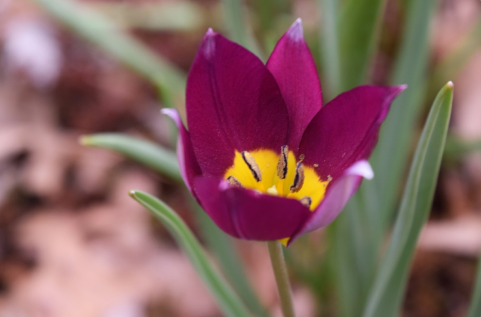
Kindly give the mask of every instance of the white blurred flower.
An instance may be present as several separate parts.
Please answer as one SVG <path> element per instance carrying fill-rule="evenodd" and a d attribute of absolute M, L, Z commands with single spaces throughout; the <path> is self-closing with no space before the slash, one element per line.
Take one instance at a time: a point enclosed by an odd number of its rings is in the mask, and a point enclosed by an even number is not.
<path fill-rule="evenodd" d="M 6 65 L 8 71 L 22 71 L 31 79 L 34 85 L 40 88 L 47 87 L 55 82 L 61 69 L 62 63 L 62 56 L 59 44 L 49 28 L 43 23 L 31 20 L 16 20 L 9 23 L 6 28 L 5 37 L 4 54 Z"/>

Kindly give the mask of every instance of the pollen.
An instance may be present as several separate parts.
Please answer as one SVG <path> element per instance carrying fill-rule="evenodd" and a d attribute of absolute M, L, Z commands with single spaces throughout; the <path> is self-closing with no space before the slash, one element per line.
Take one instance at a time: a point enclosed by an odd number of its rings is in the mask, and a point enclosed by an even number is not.
<path fill-rule="evenodd" d="M 262 149 L 251 151 L 236 151 L 232 166 L 225 172 L 224 177 L 228 184 L 232 187 L 249 189 L 260 193 L 288 198 L 297 200 L 312 211 L 316 209 L 324 197 L 327 186 L 331 179 L 323 181 L 318 173 L 319 171 L 318 166 L 310 166 L 303 163 L 304 157 L 303 153 L 296 158 L 295 154 L 286 145 L 281 147 L 278 153 L 271 150 Z"/>

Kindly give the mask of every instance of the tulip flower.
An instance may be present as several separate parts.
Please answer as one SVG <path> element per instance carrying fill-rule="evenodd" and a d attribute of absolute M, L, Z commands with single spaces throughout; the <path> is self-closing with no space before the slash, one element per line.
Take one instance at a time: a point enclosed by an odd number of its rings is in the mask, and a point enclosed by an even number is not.
<path fill-rule="evenodd" d="M 387 115 L 392 101 L 406 86 L 360 86 L 343 93 L 323 106 L 320 82 L 314 61 L 303 36 L 301 20 L 297 20 L 278 42 L 266 65 L 252 53 L 209 29 L 201 44 L 187 80 L 186 102 L 187 129 L 174 109 L 165 109 L 164 113 L 172 117 L 179 127 L 178 157 L 182 175 L 189 189 L 205 211 L 224 232 L 241 239 L 270 241 L 279 240 L 287 245 L 304 233 L 326 226 L 334 220 L 357 189 L 363 178 L 372 179 L 373 172 L 367 160 L 376 144 L 380 127 Z"/>

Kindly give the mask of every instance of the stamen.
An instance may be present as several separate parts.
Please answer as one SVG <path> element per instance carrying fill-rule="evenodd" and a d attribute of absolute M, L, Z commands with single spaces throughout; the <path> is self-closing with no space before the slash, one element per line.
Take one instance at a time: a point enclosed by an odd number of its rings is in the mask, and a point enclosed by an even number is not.
<path fill-rule="evenodd" d="M 301 162 L 298 162 L 296 168 L 296 172 L 293 184 L 291 185 L 290 190 L 293 193 L 297 192 L 302 188 L 304 181 L 304 168 Z"/>
<path fill-rule="evenodd" d="M 262 177 L 260 169 L 254 158 L 249 152 L 245 151 L 244 151 L 240 154 L 242 154 L 242 157 L 248 167 L 252 173 L 257 182 L 260 182 L 262 179 Z"/>
<path fill-rule="evenodd" d="M 288 161 L 288 146 L 286 145 L 281 147 L 281 153 L 277 167 L 277 174 L 280 179 L 285 179 L 286 175 L 287 175 L 288 167 L 287 163 Z"/>
<path fill-rule="evenodd" d="M 310 208 L 311 204 L 312 204 L 312 200 L 311 197 L 307 196 L 304 197 L 300 199 L 301 204 L 302 204 L 307 207 Z"/>
<path fill-rule="evenodd" d="M 241 188 L 245 188 L 244 187 L 240 182 L 238 179 L 233 176 L 229 176 L 227 179 L 228 184 L 233 187 Z"/>

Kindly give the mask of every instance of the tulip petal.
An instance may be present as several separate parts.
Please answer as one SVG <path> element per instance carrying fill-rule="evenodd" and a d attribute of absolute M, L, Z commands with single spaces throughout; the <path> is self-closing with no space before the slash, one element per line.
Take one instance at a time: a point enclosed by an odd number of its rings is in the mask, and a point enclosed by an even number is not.
<path fill-rule="evenodd" d="M 355 162 L 369 157 L 376 143 L 380 126 L 387 115 L 392 101 L 406 86 L 379 87 L 374 86 L 360 86 L 340 95 L 323 107 L 310 123 L 305 132 L 301 141 L 299 153 L 305 155 L 304 164 L 316 166 L 322 179 L 330 177 L 334 180 Z"/>
<path fill-rule="evenodd" d="M 177 143 L 177 155 L 181 174 L 189 190 L 195 195 L 195 194 L 192 190 L 193 182 L 194 178 L 199 176 L 202 174 L 201 170 L 194 153 L 191 142 L 190 134 L 185 128 L 180 118 L 180 116 L 177 110 L 171 108 L 161 109 L 162 113 L 170 117 L 174 122 L 177 126 L 179 131 L 179 135 Z"/>
<path fill-rule="evenodd" d="M 288 117 L 287 110 L 278 86 L 273 76 L 256 56 L 242 47 L 209 30 L 205 36 L 189 74 L 187 82 L 187 121 L 195 154 L 204 175 L 221 176 L 232 165 L 234 157 L 234 151 L 248 151 L 261 148 L 271 149 L 279 153 L 281 147 L 287 143 Z"/>
<path fill-rule="evenodd" d="M 319 229 L 328 225 L 339 215 L 348 201 L 356 191 L 360 185 L 363 178 L 372 179 L 374 175 L 371 167 L 368 161 L 362 160 L 355 163 L 349 168 L 339 177 L 332 182 L 327 189 L 325 197 L 321 203 L 313 213 L 311 217 L 299 231 L 293 235 L 288 244 L 291 244 L 296 238 L 305 233 Z"/>
<path fill-rule="evenodd" d="M 276 240 L 291 236 L 300 229 L 307 220 L 311 217 L 312 213 L 297 200 L 279 197 L 265 194 L 261 194 L 254 191 L 240 188 L 231 187 L 224 181 L 217 178 L 210 178 L 200 177 L 195 180 L 195 185 L 194 189 L 201 203 L 205 210 L 217 225 L 225 232 L 235 237 L 250 240 L 260 240 L 265 241 Z"/>
<path fill-rule="evenodd" d="M 302 22 L 299 18 L 289 29 L 278 42 L 267 63 L 267 67 L 274 76 L 279 86 L 287 107 L 289 115 L 289 138 L 288 145 L 296 154 L 302 136 L 309 123 L 312 119 L 322 107 L 322 95 L 321 88 L 316 66 L 310 51 L 303 37 Z"/>

